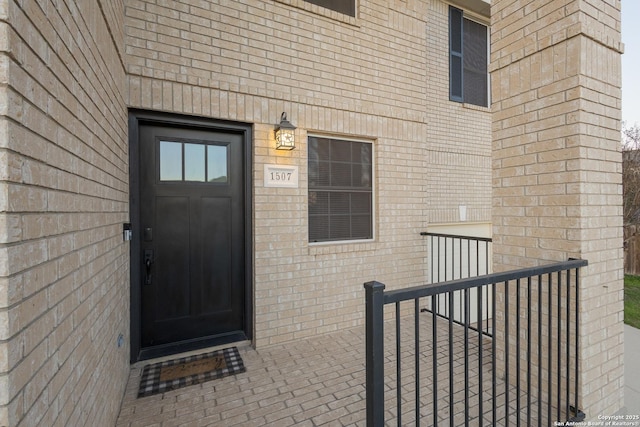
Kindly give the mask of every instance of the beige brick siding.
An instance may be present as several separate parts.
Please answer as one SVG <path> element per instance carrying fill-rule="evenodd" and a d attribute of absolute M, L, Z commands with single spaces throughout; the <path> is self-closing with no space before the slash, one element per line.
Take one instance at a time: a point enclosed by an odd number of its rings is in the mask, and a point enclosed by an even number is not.
<path fill-rule="evenodd" d="M 357 18 L 346 17 L 299 0 L 218 2 L 181 1 L 170 5 L 141 0 L 126 3 L 126 42 L 129 106 L 254 123 L 254 253 L 255 341 L 258 347 L 362 324 L 365 281 L 376 279 L 394 287 L 422 284 L 426 276 L 426 241 L 419 234 L 431 222 L 458 222 L 460 205 L 467 206 L 467 221 L 490 221 L 490 117 L 486 108 L 473 108 L 448 100 L 448 5 L 440 1 L 359 1 Z M 372 140 L 375 154 L 375 238 L 372 242 L 308 245 L 306 135 L 310 133 Z M 299 166 L 299 189 L 264 188 L 263 165 L 275 163 Z M 297 129 L 297 149 L 285 153 L 274 150 L 273 129 L 283 110 Z"/>
<path fill-rule="evenodd" d="M 504 269 L 575 257 L 587 259 L 590 265 L 582 272 L 580 306 L 581 325 L 580 386 L 581 409 L 590 417 L 615 413 L 623 403 L 623 333 L 622 324 L 623 294 L 620 123 L 621 73 L 620 68 L 620 2 L 563 1 L 533 2 L 523 7 L 519 1 L 501 1 L 492 5 L 492 52 L 493 124 L 494 252 L 496 269 Z"/>
<path fill-rule="evenodd" d="M 564 0 L 541 2 L 498 1 L 493 5 L 492 54 L 493 126 L 489 109 L 449 101 L 448 2 L 437 0 L 360 0 L 355 19 L 299 0 L 177 1 L 132 0 L 60 2 L 0 1 L 0 426 L 82 426 L 97 422 L 114 423 L 129 370 L 129 245 L 122 240 L 122 223 L 129 220 L 129 168 L 127 107 L 253 123 L 253 278 L 253 339 L 258 348 L 363 324 L 364 282 L 376 279 L 393 288 L 422 284 L 427 280 L 427 244 L 419 232 L 434 224 L 459 225 L 461 206 L 466 207 L 468 223 L 494 222 L 497 270 L 575 256 L 588 259 L 581 296 L 581 407 L 591 415 L 615 413 L 622 401 L 622 245 L 619 135 L 620 105 L 620 1 Z M 315 245 L 308 242 L 307 138 L 309 134 L 369 140 L 374 146 L 374 237 L 373 241 Z M 263 181 L 264 166 L 273 163 L 299 166 L 299 188 L 266 188 Z M 297 148 L 289 153 L 274 150 L 273 128 L 283 110 L 297 127 Z"/>
<path fill-rule="evenodd" d="M 1 2 L 0 94 L 0 294 L 0 425 L 23 426 L 84 426 L 95 422 L 114 423 L 128 373 L 129 284 L 129 246 L 122 241 L 122 223 L 128 219 L 128 160 L 126 107 L 123 96 L 125 79 L 122 57 L 124 18 L 124 1 L 60 2 Z M 117 348 L 117 335 L 125 334 L 125 346 Z"/>

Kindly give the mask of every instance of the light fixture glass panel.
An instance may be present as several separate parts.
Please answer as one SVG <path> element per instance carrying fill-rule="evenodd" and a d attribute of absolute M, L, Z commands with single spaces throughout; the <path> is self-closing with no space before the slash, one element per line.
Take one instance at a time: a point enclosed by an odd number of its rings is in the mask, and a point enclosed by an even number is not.
<path fill-rule="evenodd" d="M 277 145 L 276 149 L 293 149 L 295 146 L 295 134 L 293 129 L 288 129 L 282 128 L 277 131 L 276 135 Z"/>
<path fill-rule="evenodd" d="M 182 181 L 182 144 L 180 143 L 165 141 L 160 141 L 160 181 Z"/>

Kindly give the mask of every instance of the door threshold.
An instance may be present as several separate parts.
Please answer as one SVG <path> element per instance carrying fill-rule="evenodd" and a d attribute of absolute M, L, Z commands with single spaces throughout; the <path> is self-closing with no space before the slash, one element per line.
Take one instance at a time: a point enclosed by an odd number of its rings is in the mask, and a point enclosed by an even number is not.
<path fill-rule="evenodd" d="M 162 359 L 166 358 L 171 359 L 175 358 L 182 354 L 198 354 L 215 349 L 225 348 L 242 343 L 251 343 L 243 332 L 239 332 L 188 341 L 184 341 L 156 346 L 143 348 L 138 355 L 137 360 L 134 364 L 142 361 L 146 362 L 151 359 Z"/>
<path fill-rule="evenodd" d="M 227 348 L 234 347 L 243 348 L 252 347 L 252 342 L 249 340 L 244 340 L 231 343 L 215 345 L 209 347 L 172 354 L 148 359 L 140 360 L 131 365 L 133 368 L 142 367 L 148 364 L 153 364 L 167 361 L 182 358 L 213 352 L 219 350 L 223 350 Z"/>

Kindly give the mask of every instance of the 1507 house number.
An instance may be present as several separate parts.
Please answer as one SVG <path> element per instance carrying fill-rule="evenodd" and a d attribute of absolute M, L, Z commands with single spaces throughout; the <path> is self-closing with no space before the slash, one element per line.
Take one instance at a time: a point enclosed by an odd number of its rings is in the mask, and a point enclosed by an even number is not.
<path fill-rule="evenodd" d="M 264 187 L 298 188 L 298 166 L 269 165 L 265 165 L 264 176 Z"/>
<path fill-rule="evenodd" d="M 271 170 L 273 171 L 270 171 L 270 181 L 275 182 L 290 182 L 293 174 L 293 172 L 275 171 Z"/>

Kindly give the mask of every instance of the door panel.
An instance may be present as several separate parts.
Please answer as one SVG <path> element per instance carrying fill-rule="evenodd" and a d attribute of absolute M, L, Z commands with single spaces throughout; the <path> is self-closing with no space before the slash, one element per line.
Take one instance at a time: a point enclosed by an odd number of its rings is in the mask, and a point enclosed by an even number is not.
<path fill-rule="evenodd" d="M 229 199 L 217 199 L 207 198 L 203 200 L 202 213 L 203 217 L 212 218 L 203 225 L 202 236 L 218 236 L 214 239 L 202 238 L 201 264 L 203 265 L 203 280 L 211 285 L 202 287 L 200 298 L 202 313 L 208 313 L 232 309 L 232 296 L 226 286 L 217 286 L 217 284 L 231 281 L 232 250 L 231 233 L 227 226 L 231 220 L 231 204 Z M 213 259 L 213 263 L 207 262 Z"/>
<path fill-rule="evenodd" d="M 141 348 L 178 344 L 182 342 L 207 341 L 230 334 L 244 336 L 246 329 L 245 306 L 245 202 L 244 137 L 238 133 L 141 124 L 139 128 L 140 220 L 140 259 L 142 276 L 140 282 Z M 144 256 L 153 253 L 153 262 L 147 267 Z"/>
<path fill-rule="evenodd" d="M 150 286 L 153 291 L 148 293 L 149 298 L 158 298 L 153 304 L 156 310 L 154 318 L 159 319 L 170 319 L 189 315 L 189 287 L 185 285 L 185 277 L 189 278 L 189 254 L 183 248 L 188 247 L 189 209 L 187 197 L 156 197 L 156 219 L 153 244 L 146 242 L 145 246 L 153 248 L 155 257 L 154 265 L 155 269 Z M 161 303 L 165 299 L 171 301 L 171 305 Z M 161 244 L 161 242 L 172 242 L 172 244 Z"/>

